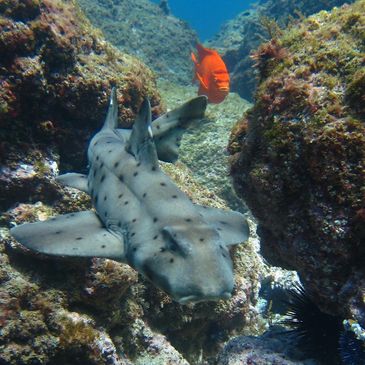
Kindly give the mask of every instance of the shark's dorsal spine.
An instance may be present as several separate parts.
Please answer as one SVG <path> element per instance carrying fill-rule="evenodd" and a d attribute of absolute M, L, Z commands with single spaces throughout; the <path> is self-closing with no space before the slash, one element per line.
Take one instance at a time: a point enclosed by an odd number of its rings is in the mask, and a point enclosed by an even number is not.
<path fill-rule="evenodd" d="M 109 106 L 106 119 L 105 121 L 102 129 L 113 129 L 117 128 L 118 120 L 118 107 L 116 89 L 114 86 L 111 91 Z"/>

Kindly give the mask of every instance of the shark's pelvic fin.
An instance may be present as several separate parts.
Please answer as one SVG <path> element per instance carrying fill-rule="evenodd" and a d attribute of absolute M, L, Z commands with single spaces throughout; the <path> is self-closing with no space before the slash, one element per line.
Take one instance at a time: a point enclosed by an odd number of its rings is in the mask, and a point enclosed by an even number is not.
<path fill-rule="evenodd" d="M 131 135 L 126 148 L 128 152 L 135 156 L 136 160 L 154 167 L 158 170 L 158 159 L 151 126 L 151 109 L 149 100 L 146 98 L 143 102 L 139 113 L 134 123 Z"/>
<path fill-rule="evenodd" d="M 101 222 L 95 213 L 91 211 L 84 211 L 82 212 L 72 213 L 55 217 L 43 222 L 28 223 L 17 226 L 11 229 L 11 233 L 15 239 L 28 248 L 45 254 L 67 256 L 92 257 L 102 257 L 122 261 L 124 260 L 124 243 L 123 239 L 105 229 Z"/>
<path fill-rule="evenodd" d="M 117 100 L 116 89 L 114 86 L 111 91 L 110 101 L 109 102 L 109 106 L 106 119 L 105 120 L 103 127 L 103 129 L 114 129 L 117 127 L 118 121 L 118 107 Z"/>
<path fill-rule="evenodd" d="M 232 245 L 241 243 L 246 241 L 249 237 L 249 227 L 246 219 L 241 213 L 233 211 L 228 210 L 228 211 L 222 209 L 203 206 L 195 205 L 207 223 L 214 227 L 218 232 L 220 236 L 226 245 Z"/>
<path fill-rule="evenodd" d="M 87 175 L 76 173 L 65 173 L 67 174 L 60 175 L 56 177 L 56 181 L 60 183 L 62 185 L 71 187 L 85 192 L 88 193 L 88 188 L 87 183 L 88 179 Z"/>
<path fill-rule="evenodd" d="M 180 143 L 181 138 L 187 127 L 195 122 L 199 121 L 204 118 L 205 110 L 207 106 L 207 96 L 200 96 L 190 100 L 179 107 L 165 114 L 153 121 L 152 125 L 153 135 L 154 133 L 156 147 L 159 160 L 167 162 L 174 162 L 177 160 Z"/>

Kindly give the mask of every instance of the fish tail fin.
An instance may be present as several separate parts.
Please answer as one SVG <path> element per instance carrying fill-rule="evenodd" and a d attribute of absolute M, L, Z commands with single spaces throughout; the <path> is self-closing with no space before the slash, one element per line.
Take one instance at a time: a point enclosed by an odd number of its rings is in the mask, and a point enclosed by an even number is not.
<path fill-rule="evenodd" d="M 116 89 L 114 86 L 111 91 L 109 106 L 106 119 L 105 120 L 103 127 L 103 129 L 114 129 L 117 127 L 118 121 L 118 109 L 117 98 Z"/>
<path fill-rule="evenodd" d="M 207 107 L 207 98 L 204 96 L 200 96 L 192 99 L 181 106 L 167 113 L 152 122 L 153 134 L 156 136 L 155 143 L 159 160 L 173 163 L 177 160 L 179 152 L 179 147 L 182 136 L 188 127 L 189 126 L 203 119 L 206 107 Z"/>

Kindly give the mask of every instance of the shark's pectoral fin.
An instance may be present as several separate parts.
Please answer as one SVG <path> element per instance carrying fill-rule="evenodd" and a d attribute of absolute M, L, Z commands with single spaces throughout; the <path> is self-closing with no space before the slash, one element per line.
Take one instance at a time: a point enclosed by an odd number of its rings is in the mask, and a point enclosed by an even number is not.
<path fill-rule="evenodd" d="M 77 173 L 65 173 L 67 174 L 60 175 L 56 177 L 56 181 L 60 183 L 62 185 L 71 187 L 85 192 L 88 193 L 88 189 L 87 184 L 88 179 L 86 175 Z"/>
<path fill-rule="evenodd" d="M 124 261 L 124 243 L 122 238 L 106 230 L 95 213 L 91 211 L 80 212 L 57 216 L 46 221 L 34 223 L 28 223 L 11 228 L 11 233 L 15 239 L 28 248 L 44 254 L 67 256 L 92 257 L 98 257 L 109 258 L 121 261 Z"/>
<path fill-rule="evenodd" d="M 246 219 L 243 214 L 233 211 L 203 206 L 196 205 L 200 213 L 206 221 L 209 224 L 215 228 L 226 245 L 232 245 L 241 243 L 245 241 L 249 238 L 249 227 Z"/>
<path fill-rule="evenodd" d="M 153 121 L 152 128 L 159 160 L 167 162 L 174 162 L 177 160 L 180 143 L 181 138 L 187 127 L 199 121 L 204 118 L 205 110 L 207 106 L 207 98 L 204 96 L 200 96 L 190 100 L 179 107 L 165 114 Z"/>

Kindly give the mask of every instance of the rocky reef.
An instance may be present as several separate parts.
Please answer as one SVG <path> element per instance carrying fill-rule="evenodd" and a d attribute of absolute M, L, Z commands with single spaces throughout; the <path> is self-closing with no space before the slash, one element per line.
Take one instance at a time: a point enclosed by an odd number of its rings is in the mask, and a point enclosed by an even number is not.
<path fill-rule="evenodd" d="M 361 0 L 351 5 L 345 5 L 330 12 L 322 11 L 287 29 L 283 34 L 260 46 L 252 56 L 261 79 L 254 105 L 232 131 L 229 147 L 231 158 L 231 173 L 237 193 L 244 199 L 259 223 L 258 231 L 261 238 L 261 249 L 264 256 L 270 263 L 298 271 L 302 281 L 313 301 L 325 312 L 344 318 L 355 318 L 364 329 L 365 321 L 365 272 L 364 268 L 365 218 L 365 123 L 365 69 L 364 56 L 365 2 Z"/>
<path fill-rule="evenodd" d="M 105 35 L 106 39 L 122 51 L 137 57 L 147 64 L 159 77 L 180 84 L 190 84 L 193 76 L 193 66 L 189 53 L 194 49 L 198 39 L 196 34 L 187 23 L 171 15 L 166 7 L 167 1 L 159 6 L 149 0 L 122 0 L 118 1 L 112 0 L 103 1 L 91 0 L 77 0 L 81 7 L 94 25 L 102 30 Z"/>
<path fill-rule="evenodd" d="M 268 40 L 280 32 L 289 22 L 298 22 L 306 16 L 313 14 L 322 10 L 328 10 L 336 6 L 340 6 L 345 3 L 350 3 L 353 1 L 335 0 L 313 0 L 307 1 L 279 0 L 261 0 L 251 9 L 243 12 L 233 19 L 223 25 L 221 30 L 213 39 L 208 42 L 209 46 L 220 49 L 231 75 L 231 90 L 238 93 L 242 97 L 248 100 L 252 101 L 257 84 L 257 75 L 252 67 L 254 62 L 250 57 L 251 52 L 255 50 L 263 41 Z"/>

